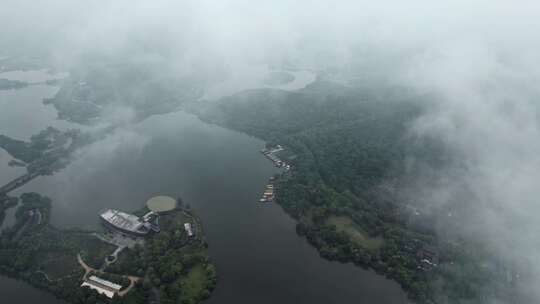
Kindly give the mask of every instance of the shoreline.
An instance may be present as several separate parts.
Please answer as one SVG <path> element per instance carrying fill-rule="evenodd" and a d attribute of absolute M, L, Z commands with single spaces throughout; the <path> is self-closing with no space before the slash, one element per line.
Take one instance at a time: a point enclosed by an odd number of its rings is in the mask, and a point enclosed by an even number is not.
<path fill-rule="evenodd" d="M 100 295 L 96 292 L 84 291 L 80 294 L 81 282 L 86 282 L 86 277 L 91 273 L 115 277 L 119 276 L 130 281 L 129 285 L 118 292 L 118 296 L 129 302 L 137 298 L 134 303 L 147 303 L 141 300 L 149 295 L 142 286 L 147 284 L 148 274 L 137 276 L 127 273 L 117 274 L 117 266 L 129 262 L 129 258 L 120 253 L 118 259 L 111 264 L 106 263 L 106 257 L 113 251 L 117 251 L 117 247 L 104 242 L 95 235 L 98 231 L 84 230 L 58 229 L 48 223 L 51 208 L 50 203 L 38 204 L 34 201 L 29 201 L 28 195 L 23 198 L 21 208 L 32 204 L 38 214 L 45 213 L 39 217 L 40 221 L 35 221 L 33 216 L 18 211 L 19 216 L 15 225 L 6 232 L 1 233 L 2 238 L 12 240 L 7 244 L 12 244 L 19 255 L 35 254 L 27 251 L 25 244 L 37 243 L 38 248 L 44 246 L 39 252 L 40 259 L 28 265 L 23 269 L 12 268 L 14 264 L 0 262 L 0 273 L 4 276 L 21 281 L 35 288 L 50 293 L 59 299 L 70 302 L 79 302 L 81 296 L 86 298 L 93 296 L 108 302 L 105 296 Z M 192 267 L 200 264 L 207 268 L 213 268 L 205 248 L 207 247 L 200 219 L 188 210 L 178 207 L 169 214 L 164 215 L 166 224 L 165 230 L 145 239 L 147 245 L 139 246 L 134 249 L 124 249 L 134 251 L 129 254 L 137 254 L 136 250 L 142 250 L 152 252 L 150 248 L 165 234 L 170 234 L 170 230 L 180 226 L 182 217 L 176 217 L 180 214 L 189 214 L 190 218 L 196 225 L 197 237 L 187 240 L 178 250 L 200 250 L 201 259 L 194 263 Z M 193 294 L 193 299 L 197 302 L 210 295 L 216 280 L 214 269 L 213 275 L 207 278 L 214 283 L 209 285 L 209 291 L 202 294 Z M 56 242 L 65 239 L 82 246 L 72 246 Z M 191 267 L 176 275 L 180 278 L 188 277 Z M 47 201 L 38 194 L 32 194 L 34 199 L 42 198 L 43 202 Z M 137 266 L 150 269 L 150 265 L 145 263 Z M 56 250 L 61 250 L 62 255 L 55 254 Z M 34 208 L 26 212 L 31 213 Z"/>

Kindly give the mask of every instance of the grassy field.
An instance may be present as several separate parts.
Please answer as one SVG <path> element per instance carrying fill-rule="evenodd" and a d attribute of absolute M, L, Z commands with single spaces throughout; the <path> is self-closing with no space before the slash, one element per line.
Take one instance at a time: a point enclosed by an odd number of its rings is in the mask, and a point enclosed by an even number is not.
<path fill-rule="evenodd" d="M 378 250 L 383 244 L 384 240 L 380 237 L 374 238 L 369 237 L 364 231 L 347 216 L 332 216 L 327 220 L 327 224 L 336 226 L 336 230 L 344 232 L 351 237 L 351 240 L 359 245 L 364 248 L 371 250 Z"/>
<path fill-rule="evenodd" d="M 206 291 L 207 283 L 208 279 L 203 264 L 199 264 L 194 266 L 186 276 L 181 279 L 182 293 L 182 298 L 191 299 L 201 299 Z"/>

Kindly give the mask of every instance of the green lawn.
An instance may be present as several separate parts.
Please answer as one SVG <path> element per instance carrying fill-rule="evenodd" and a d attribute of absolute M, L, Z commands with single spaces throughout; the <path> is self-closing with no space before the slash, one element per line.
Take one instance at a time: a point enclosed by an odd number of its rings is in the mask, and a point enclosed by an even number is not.
<path fill-rule="evenodd" d="M 371 250 L 378 250 L 383 244 L 384 240 L 380 237 L 372 238 L 367 235 L 362 229 L 347 216 L 332 216 L 327 220 L 327 224 L 336 226 L 337 231 L 342 231 L 351 237 L 351 240 L 362 247 Z"/>
<path fill-rule="evenodd" d="M 199 264 L 194 266 L 187 275 L 181 279 L 182 293 L 182 299 L 202 299 L 203 295 L 206 291 L 207 285 L 207 276 L 203 264 Z"/>

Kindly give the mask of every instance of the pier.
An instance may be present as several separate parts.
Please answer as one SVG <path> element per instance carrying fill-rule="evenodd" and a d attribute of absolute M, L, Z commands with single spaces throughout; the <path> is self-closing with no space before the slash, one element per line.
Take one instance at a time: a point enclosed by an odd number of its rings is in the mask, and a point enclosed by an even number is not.
<path fill-rule="evenodd" d="M 275 166 L 279 168 L 283 168 L 287 171 L 290 170 L 291 166 L 286 163 L 277 156 L 277 153 L 283 151 L 284 149 L 281 145 L 277 145 L 273 147 L 268 147 L 268 144 L 267 147 L 263 148 L 261 151 L 262 154 L 266 156 L 269 160 L 273 162 Z"/>

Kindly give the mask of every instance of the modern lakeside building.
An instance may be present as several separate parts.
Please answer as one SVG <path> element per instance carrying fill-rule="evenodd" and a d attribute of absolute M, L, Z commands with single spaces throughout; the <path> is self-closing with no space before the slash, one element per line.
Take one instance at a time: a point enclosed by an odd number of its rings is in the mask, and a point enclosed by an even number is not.
<path fill-rule="evenodd" d="M 159 232 L 160 230 L 158 223 L 159 216 L 154 212 L 150 212 L 141 217 L 140 217 L 120 211 L 112 209 L 108 209 L 100 213 L 100 218 L 105 226 L 110 229 L 134 236 L 145 236 L 152 232 Z"/>
<path fill-rule="evenodd" d="M 87 286 L 91 289 L 96 290 L 99 294 L 103 294 L 109 298 L 111 298 L 121 290 L 122 286 L 100 278 L 95 276 L 91 276 L 82 282 L 81 287 Z"/>

